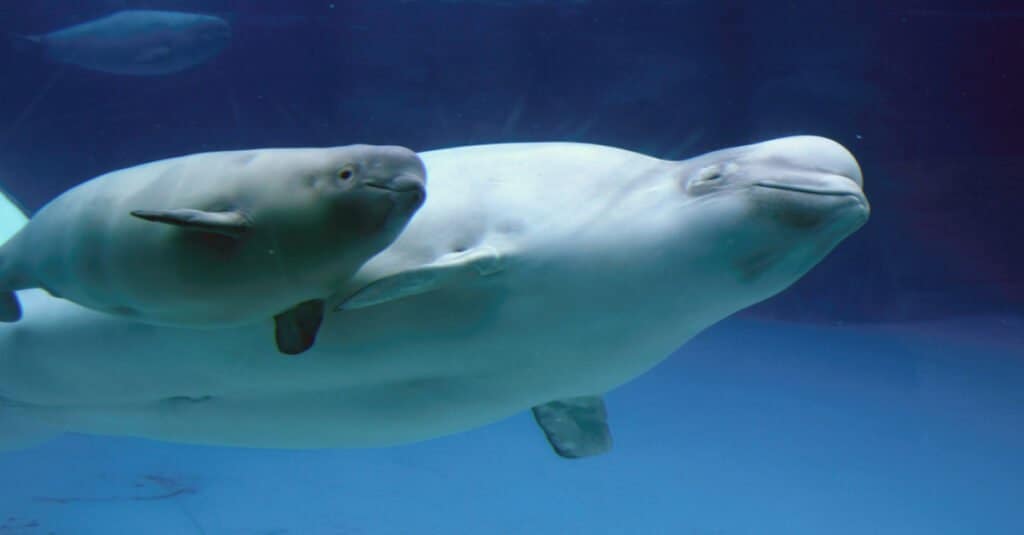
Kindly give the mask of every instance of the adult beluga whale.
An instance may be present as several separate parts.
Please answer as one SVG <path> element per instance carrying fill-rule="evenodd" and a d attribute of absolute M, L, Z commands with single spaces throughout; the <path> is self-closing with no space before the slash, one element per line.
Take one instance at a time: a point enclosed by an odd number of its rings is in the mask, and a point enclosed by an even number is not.
<path fill-rule="evenodd" d="M 136 76 L 155 76 L 173 74 L 205 63 L 218 55 L 227 47 L 232 35 L 230 24 L 221 17 L 195 13 L 155 10 L 121 10 L 100 18 L 39 35 L 11 35 L 15 45 L 26 50 L 34 50 L 47 60 L 57 63 L 74 65 L 85 69 L 112 74 Z"/>
<path fill-rule="evenodd" d="M 17 419 L 16 425 L 0 422 L 0 438 L 11 447 L 61 431 L 132 436 L 189 443 L 282 448 L 363 447 L 406 443 L 473 429 L 530 408 L 558 455 L 579 458 L 604 452 L 612 445 L 601 395 L 649 370 L 697 333 L 734 312 L 776 294 L 792 284 L 867 220 L 869 211 L 857 162 L 843 146 L 821 137 L 798 136 L 717 151 L 682 161 L 667 161 L 616 148 L 577 143 L 533 143 L 469 146 L 421 153 L 430 180 L 428 199 L 393 244 L 365 264 L 331 301 L 341 311 L 327 316 L 310 359 L 281 359 L 262 342 L 263 325 L 205 332 L 148 326 L 91 311 L 33 290 L 20 293 L 27 314 L 22 322 L 0 326 L 0 419 Z"/>

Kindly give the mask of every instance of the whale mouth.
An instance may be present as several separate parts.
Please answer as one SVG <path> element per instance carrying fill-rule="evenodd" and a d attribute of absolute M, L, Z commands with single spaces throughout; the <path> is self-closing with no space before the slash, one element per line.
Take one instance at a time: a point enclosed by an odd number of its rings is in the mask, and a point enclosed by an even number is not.
<path fill-rule="evenodd" d="M 805 186 L 797 186 L 786 184 L 782 184 L 770 182 L 757 182 L 754 186 L 770 189 L 774 189 L 815 195 L 834 196 L 848 196 L 860 198 L 863 194 L 857 191 L 842 189 L 824 189 Z"/>
<path fill-rule="evenodd" d="M 409 185 L 405 184 L 399 185 L 394 185 L 367 183 L 366 187 L 389 192 L 392 202 L 414 210 L 419 208 L 426 199 L 426 193 L 425 188 L 417 185 Z"/>
<path fill-rule="evenodd" d="M 368 183 L 364 185 L 367 187 L 403 194 L 408 193 L 421 193 L 424 189 L 416 186 L 402 187 L 396 187 L 379 184 L 372 184 Z"/>
<path fill-rule="evenodd" d="M 837 184 L 833 188 L 831 184 L 800 184 L 796 185 L 779 183 L 767 181 L 754 183 L 755 187 L 773 190 L 790 192 L 814 197 L 805 197 L 797 204 L 802 205 L 806 204 L 811 205 L 824 203 L 834 207 L 840 204 L 848 208 L 855 208 L 860 220 L 865 221 L 870 213 L 870 205 L 866 197 L 853 180 L 843 176 L 851 182 L 849 189 Z M 820 201 L 804 202 L 809 201 L 816 196 Z M 810 226 L 798 222 L 796 226 Z M 838 177 L 843 175 L 833 175 Z"/>

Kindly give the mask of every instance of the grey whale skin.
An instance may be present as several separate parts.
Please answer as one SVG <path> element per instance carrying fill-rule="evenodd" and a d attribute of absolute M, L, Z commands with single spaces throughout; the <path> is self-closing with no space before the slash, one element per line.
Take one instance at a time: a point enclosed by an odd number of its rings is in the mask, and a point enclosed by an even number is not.
<path fill-rule="evenodd" d="M 419 441 L 472 429 L 530 409 L 557 454 L 571 459 L 608 452 L 612 442 L 602 395 L 644 373 L 706 327 L 791 285 L 869 218 L 858 162 L 843 146 L 822 137 L 797 136 L 717 151 L 681 161 L 667 161 L 612 147 L 572 143 L 529 143 L 470 146 L 420 153 L 430 178 L 428 200 L 393 244 L 368 262 L 330 302 L 341 310 L 328 316 L 308 359 L 281 359 L 262 342 L 260 327 L 191 332 L 147 326 L 87 310 L 36 291 L 23 292 L 26 320 L 0 327 L 0 395 L 5 399 L 0 436 L 8 447 L 29 444 L 63 431 L 130 436 L 189 443 L 282 448 L 371 447 Z"/>

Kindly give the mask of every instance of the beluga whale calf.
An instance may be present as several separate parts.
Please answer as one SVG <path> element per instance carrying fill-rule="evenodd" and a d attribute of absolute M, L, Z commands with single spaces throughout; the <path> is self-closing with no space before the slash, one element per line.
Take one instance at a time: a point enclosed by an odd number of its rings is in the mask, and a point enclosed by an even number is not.
<path fill-rule="evenodd" d="M 48 60 L 57 63 L 74 65 L 85 69 L 112 74 L 138 76 L 155 76 L 172 74 L 206 63 L 221 53 L 230 42 L 232 34 L 230 23 L 218 16 L 185 12 L 154 10 L 122 10 L 97 19 L 39 35 L 11 35 L 16 47 L 36 52 Z"/>
<path fill-rule="evenodd" d="M 785 290 L 868 220 L 869 209 L 857 160 L 840 144 L 822 137 L 796 136 L 720 150 L 680 161 L 670 161 L 612 147 L 577 143 L 518 143 L 459 147 L 420 153 L 430 179 L 430 196 L 395 241 L 338 288 L 309 359 L 280 359 L 264 344 L 260 327 L 186 331 L 145 325 L 95 312 L 31 289 L 21 294 L 27 313 L 24 321 L 0 326 L 0 417 L 19 421 L 0 425 L 0 439 L 12 448 L 64 431 L 141 437 L 189 443 L 278 448 L 370 447 L 414 442 L 472 429 L 529 409 L 556 453 L 570 459 L 608 452 L 613 441 L 602 395 L 646 372 L 702 330 L 733 313 Z"/>
<path fill-rule="evenodd" d="M 300 353 L 312 346 L 324 312 L 324 301 L 368 260 L 392 242 L 425 199 L 424 164 L 412 150 L 396 146 L 351 145 L 338 147 L 243 150 L 195 154 L 162 160 L 108 173 L 72 188 L 41 208 L 26 225 L 0 247 L 0 321 L 19 321 L 22 311 L 13 290 L 37 287 L 86 307 L 148 323 L 187 327 L 223 327 L 274 319 L 277 348 L 286 355 Z"/>

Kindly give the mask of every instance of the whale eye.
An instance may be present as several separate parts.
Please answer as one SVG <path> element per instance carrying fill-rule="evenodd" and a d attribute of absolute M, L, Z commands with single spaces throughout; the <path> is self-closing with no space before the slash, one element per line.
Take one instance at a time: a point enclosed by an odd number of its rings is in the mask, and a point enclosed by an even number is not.
<path fill-rule="evenodd" d="M 701 181 L 713 181 L 721 179 L 723 176 L 723 174 L 720 167 L 716 165 L 716 166 L 709 167 L 701 170 L 698 179 Z"/>
<path fill-rule="evenodd" d="M 341 180 L 349 180 L 353 176 L 353 172 L 350 168 L 346 168 L 339 171 L 338 176 Z"/>

